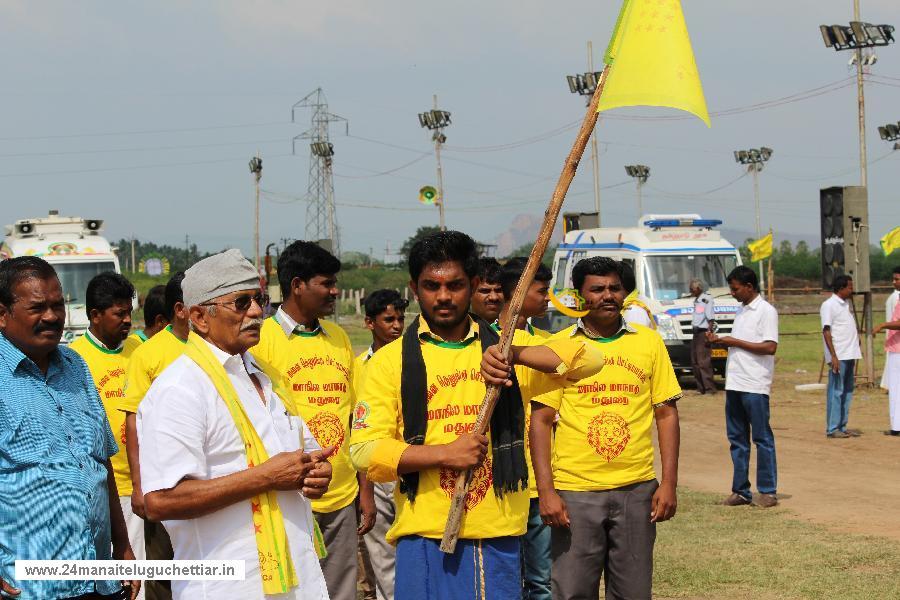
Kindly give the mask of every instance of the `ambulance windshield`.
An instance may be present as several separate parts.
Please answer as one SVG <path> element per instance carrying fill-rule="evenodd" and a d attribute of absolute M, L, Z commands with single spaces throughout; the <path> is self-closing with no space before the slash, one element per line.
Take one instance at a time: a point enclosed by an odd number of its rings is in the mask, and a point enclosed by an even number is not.
<path fill-rule="evenodd" d="M 646 261 L 647 269 L 644 293 L 657 300 L 674 300 L 689 296 L 689 284 L 692 279 L 699 279 L 704 282 L 706 289 L 727 288 L 726 275 L 737 266 L 737 257 L 733 254 L 694 254 L 688 255 L 647 256 Z"/>

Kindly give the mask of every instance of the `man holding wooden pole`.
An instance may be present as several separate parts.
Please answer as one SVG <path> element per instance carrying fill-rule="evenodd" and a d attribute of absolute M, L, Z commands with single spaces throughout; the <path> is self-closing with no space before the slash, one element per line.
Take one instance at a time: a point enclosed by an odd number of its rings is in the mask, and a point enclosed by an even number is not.
<path fill-rule="evenodd" d="M 373 482 L 401 480 L 395 493 L 396 519 L 386 538 L 397 545 L 395 600 L 419 600 L 423 598 L 519 598 L 522 590 L 520 538 L 525 532 L 529 506 L 528 477 L 524 446 L 525 409 L 523 399 L 547 392 L 599 371 L 603 364 L 601 349 L 578 340 L 562 340 L 549 346 L 511 347 L 508 362 L 496 346 L 497 335 L 486 322 L 472 319 L 468 312 L 477 272 L 477 248 L 472 238 L 458 231 L 438 232 L 416 244 L 410 254 L 410 287 L 419 302 L 422 315 L 411 323 L 403 337 L 385 346 L 371 358 L 358 399 L 351 438 L 351 461 Z M 447 556 L 439 547 L 458 473 L 475 468 L 456 549 Z M 490 420 L 490 431 L 480 435 L 474 430 L 487 384 L 504 387 Z"/>

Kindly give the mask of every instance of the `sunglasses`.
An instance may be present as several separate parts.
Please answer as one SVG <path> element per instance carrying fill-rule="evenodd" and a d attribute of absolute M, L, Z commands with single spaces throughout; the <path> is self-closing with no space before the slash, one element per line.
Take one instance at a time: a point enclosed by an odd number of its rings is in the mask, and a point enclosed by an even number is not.
<path fill-rule="evenodd" d="M 258 291 L 256 294 L 243 295 L 229 301 L 203 303 L 200 305 L 207 306 L 213 305 L 222 306 L 233 305 L 236 312 L 247 312 L 254 301 L 260 308 L 264 308 L 269 302 L 269 295 Z"/>

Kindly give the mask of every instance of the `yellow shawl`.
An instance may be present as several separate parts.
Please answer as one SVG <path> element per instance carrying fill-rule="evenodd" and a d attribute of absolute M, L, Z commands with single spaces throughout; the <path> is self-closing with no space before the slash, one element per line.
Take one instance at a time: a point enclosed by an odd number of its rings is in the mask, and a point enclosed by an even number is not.
<path fill-rule="evenodd" d="M 285 593 L 299 583 L 289 550 L 283 515 L 280 509 L 275 491 L 269 491 L 250 499 L 264 593 L 269 594 Z M 246 450 L 248 468 L 264 463 L 269 457 L 261 439 L 249 419 L 223 367 L 203 340 L 194 333 L 190 333 L 185 352 L 209 377 L 229 410 Z M 314 546 L 319 557 L 324 549 L 324 543 L 318 527 L 314 522 Z"/>

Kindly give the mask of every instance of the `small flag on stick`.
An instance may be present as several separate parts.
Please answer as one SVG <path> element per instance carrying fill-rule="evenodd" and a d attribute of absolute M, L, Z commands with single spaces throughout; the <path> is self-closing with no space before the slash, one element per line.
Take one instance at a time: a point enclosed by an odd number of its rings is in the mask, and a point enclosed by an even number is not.
<path fill-rule="evenodd" d="M 773 233 L 770 231 L 767 235 L 748 244 L 748 248 L 751 252 L 751 261 L 755 263 L 770 257 L 773 252 Z"/>
<path fill-rule="evenodd" d="M 613 36 L 605 56 L 605 62 L 612 66 L 605 89 L 598 106 L 598 112 L 626 106 L 655 106 L 676 108 L 693 114 L 711 126 L 700 79 L 681 6 L 680 0 L 625 0 L 619 16 Z"/>

